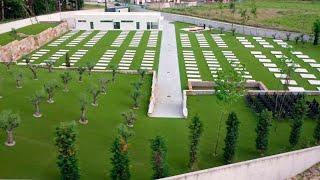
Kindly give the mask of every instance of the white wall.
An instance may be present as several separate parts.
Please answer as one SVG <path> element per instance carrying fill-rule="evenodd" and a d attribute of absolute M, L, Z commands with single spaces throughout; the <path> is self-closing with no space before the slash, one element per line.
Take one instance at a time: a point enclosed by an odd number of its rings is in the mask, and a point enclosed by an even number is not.
<path fill-rule="evenodd" d="M 233 164 L 189 173 L 179 175 L 171 177 L 165 178 L 162 180 L 281 180 L 292 177 L 304 171 L 320 161 L 320 146 L 316 146 L 311 148 L 285 153 L 267 157 Z"/>
<path fill-rule="evenodd" d="M 75 22 L 76 24 L 75 29 L 84 30 L 90 30 L 90 22 L 93 22 L 95 31 L 96 30 L 110 30 L 114 29 L 113 26 L 113 22 L 118 22 L 122 25 L 120 25 L 121 30 L 136 30 L 136 22 L 140 22 L 140 30 L 146 30 L 147 28 L 147 22 L 157 22 L 159 25 L 159 30 L 163 29 L 162 28 L 162 22 L 163 18 L 159 13 L 141 12 L 137 13 L 133 12 L 98 12 L 100 13 L 95 13 L 75 14 L 74 16 Z M 100 22 L 103 20 L 112 21 L 112 22 Z M 121 22 L 122 20 L 128 21 L 132 21 L 130 22 Z M 81 21 L 85 21 L 86 22 L 81 22 Z"/>

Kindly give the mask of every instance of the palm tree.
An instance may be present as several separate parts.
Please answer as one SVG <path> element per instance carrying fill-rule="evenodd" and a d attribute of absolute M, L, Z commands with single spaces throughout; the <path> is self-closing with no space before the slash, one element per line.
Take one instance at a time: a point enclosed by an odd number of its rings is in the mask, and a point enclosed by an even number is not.
<path fill-rule="evenodd" d="M 14 113 L 10 110 L 5 110 L 1 112 L 0 117 L 0 128 L 1 128 L 6 131 L 7 135 L 7 140 L 5 143 L 5 145 L 10 147 L 15 145 L 15 142 L 13 138 L 13 130 L 19 126 L 21 121 L 21 119 L 19 115 L 15 113 Z"/>
<path fill-rule="evenodd" d="M 68 92 L 69 91 L 68 87 L 68 83 L 70 82 L 72 78 L 69 72 L 65 72 L 61 74 L 60 73 L 60 77 L 64 85 L 64 92 Z"/>
<path fill-rule="evenodd" d="M 50 81 L 44 84 L 44 89 L 48 95 L 48 97 L 47 102 L 51 104 L 54 103 L 53 97 L 54 93 L 54 91 L 58 86 L 56 82 L 57 81 Z"/>
<path fill-rule="evenodd" d="M 55 63 L 56 62 L 52 61 L 48 60 L 50 61 L 46 61 L 46 66 L 48 70 L 49 73 L 53 72 L 52 71 L 52 69 Z"/>
<path fill-rule="evenodd" d="M 31 103 L 34 105 L 35 109 L 35 113 L 32 115 L 37 118 L 38 118 L 42 116 L 42 115 L 40 111 L 40 106 L 39 108 L 40 103 L 44 97 L 44 93 L 41 89 L 41 91 L 36 91 L 30 98 Z"/>
<path fill-rule="evenodd" d="M 82 79 L 82 77 L 84 73 L 86 70 L 86 68 L 82 66 L 81 66 L 77 68 L 77 70 L 79 74 L 79 82 L 83 82 Z"/>
<path fill-rule="evenodd" d="M 15 74 L 16 86 L 18 88 L 22 88 L 21 83 L 22 79 L 23 81 L 23 76 L 22 72 L 18 72 Z"/>
<path fill-rule="evenodd" d="M 88 97 L 86 95 L 82 95 L 79 100 L 80 102 L 80 106 L 81 114 L 80 118 L 79 123 L 83 124 L 87 124 L 88 122 L 88 120 L 86 116 L 87 108 L 89 101 Z"/>

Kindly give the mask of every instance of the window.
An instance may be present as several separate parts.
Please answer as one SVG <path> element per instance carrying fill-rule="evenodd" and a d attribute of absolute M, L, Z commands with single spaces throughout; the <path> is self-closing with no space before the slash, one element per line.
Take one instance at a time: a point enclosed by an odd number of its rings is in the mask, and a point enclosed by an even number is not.
<path fill-rule="evenodd" d="M 78 22 L 86 22 L 86 20 L 78 20 Z"/>
<path fill-rule="evenodd" d="M 114 22 L 114 29 L 120 29 L 120 22 Z"/>
<path fill-rule="evenodd" d="M 147 29 L 158 29 L 159 27 L 158 26 L 158 22 L 147 22 Z"/>
<path fill-rule="evenodd" d="M 140 22 L 136 22 L 136 29 L 140 29 Z"/>
<path fill-rule="evenodd" d="M 90 28 L 93 29 L 94 29 L 94 23 L 92 22 L 90 22 Z"/>
<path fill-rule="evenodd" d="M 130 20 L 121 20 L 121 22 L 126 23 L 132 23 L 134 21 Z"/>
<path fill-rule="evenodd" d="M 147 22 L 147 29 L 151 29 L 151 22 Z"/>
<path fill-rule="evenodd" d="M 158 22 L 151 22 L 151 29 L 158 29 Z"/>
<path fill-rule="evenodd" d="M 102 20 L 99 22 L 104 23 L 113 22 L 113 20 Z"/>

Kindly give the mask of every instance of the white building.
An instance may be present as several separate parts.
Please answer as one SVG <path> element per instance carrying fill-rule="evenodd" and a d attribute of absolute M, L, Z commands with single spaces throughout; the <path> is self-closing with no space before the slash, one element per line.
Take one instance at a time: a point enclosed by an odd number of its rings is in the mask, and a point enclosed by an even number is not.
<path fill-rule="evenodd" d="M 93 12 L 87 13 L 89 12 L 83 13 L 80 12 L 75 14 L 74 18 L 74 22 L 73 28 L 80 30 L 150 30 L 154 29 L 161 30 L 162 28 L 162 22 L 163 18 L 160 13 L 156 12 Z"/>

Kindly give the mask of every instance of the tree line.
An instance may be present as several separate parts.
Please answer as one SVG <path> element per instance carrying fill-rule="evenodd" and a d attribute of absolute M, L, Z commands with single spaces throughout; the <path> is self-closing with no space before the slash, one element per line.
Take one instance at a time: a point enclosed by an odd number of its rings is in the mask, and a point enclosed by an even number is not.
<path fill-rule="evenodd" d="M 1 13 L 0 11 L 1 16 L 1 20 L 12 19 L 22 18 L 26 18 L 35 16 L 40 15 L 56 12 L 60 10 L 78 10 L 82 9 L 84 5 L 84 1 L 82 0 L 2 0 L 0 1 Z"/>

